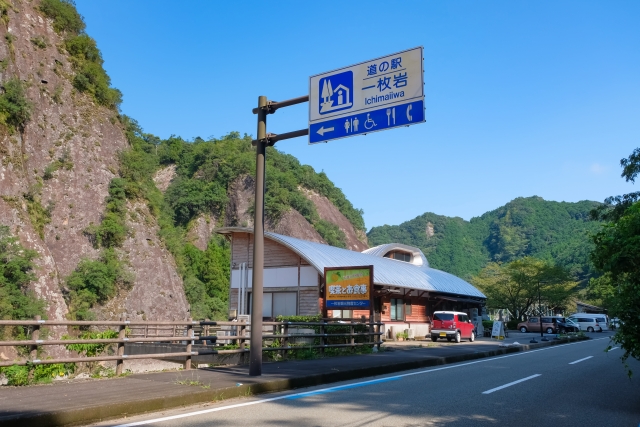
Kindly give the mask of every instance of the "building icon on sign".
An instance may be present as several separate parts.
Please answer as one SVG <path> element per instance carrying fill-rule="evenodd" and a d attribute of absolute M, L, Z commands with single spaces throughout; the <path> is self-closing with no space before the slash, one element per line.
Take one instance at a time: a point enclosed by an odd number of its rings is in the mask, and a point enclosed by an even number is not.
<path fill-rule="evenodd" d="M 320 97 L 319 98 L 319 113 L 324 114 L 335 111 L 347 109 L 353 107 L 353 75 L 352 71 L 347 71 L 320 79 L 319 84 Z"/>

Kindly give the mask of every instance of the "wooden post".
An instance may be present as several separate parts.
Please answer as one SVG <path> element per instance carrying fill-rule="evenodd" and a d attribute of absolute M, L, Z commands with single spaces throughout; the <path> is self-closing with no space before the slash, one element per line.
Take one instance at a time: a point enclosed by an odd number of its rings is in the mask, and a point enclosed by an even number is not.
<path fill-rule="evenodd" d="M 373 322 L 375 321 L 373 315 L 370 314 L 369 317 L 369 333 L 372 334 L 373 334 Z M 367 342 L 373 342 L 372 337 L 373 339 L 374 335 L 369 335 Z"/>
<path fill-rule="evenodd" d="M 378 333 L 375 337 L 376 345 L 378 351 L 380 348 L 381 335 L 379 335 L 379 334 L 381 330 L 381 324 L 380 326 L 381 319 L 380 314 L 374 316 L 374 319 L 376 323 L 375 330 L 376 333 Z"/>
<path fill-rule="evenodd" d="M 246 332 L 246 322 L 242 321 L 239 329 L 240 333 L 238 335 L 242 337 L 239 340 L 239 347 L 241 350 L 245 350 L 245 337 L 244 339 Z M 240 357 L 241 357 L 241 364 L 244 364 L 245 358 L 245 353 L 243 352 Z"/>
<path fill-rule="evenodd" d="M 124 316 L 122 316 L 120 320 L 124 323 L 119 326 L 119 330 L 118 339 L 123 340 L 126 334 L 126 325 L 124 322 Z M 124 361 L 122 357 L 116 361 L 116 375 L 118 376 L 122 374 Z M 117 345 L 117 356 L 123 356 L 125 347 L 124 342 L 119 342 Z"/>
<path fill-rule="evenodd" d="M 190 353 L 192 350 L 192 342 L 194 342 L 190 339 L 193 338 L 193 324 L 191 323 L 187 326 L 187 343 L 186 352 Z M 190 354 L 185 357 L 187 358 L 186 359 L 184 365 L 184 369 L 186 370 L 190 370 L 191 366 L 192 358 Z M 189 318 L 187 321 L 192 322 L 192 318 Z"/>
<path fill-rule="evenodd" d="M 40 324 L 38 324 L 33 327 L 31 338 L 31 339 L 35 341 L 39 340 L 40 326 Z M 33 360 L 37 359 L 37 354 L 38 344 L 34 344 L 30 346 L 30 356 L 31 360 Z M 33 318 L 37 321 L 41 321 L 41 316 L 37 315 Z"/>
<path fill-rule="evenodd" d="M 350 335 L 351 351 L 354 352 L 355 350 L 355 345 L 354 347 L 355 339 L 354 335 L 355 331 L 353 320 L 352 319 L 350 327 L 350 331 L 351 337 Z"/>
<path fill-rule="evenodd" d="M 289 332 L 288 325 L 286 322 L 283 326 L 282 331 L 285 336 L 282 340 L 281 343 L 281 347 L 288 347 L 289 345 L 289 340 L 288 336 Z M 282 350 L 282 359 L 285 360 L 287 359 L 287 351 L 289 350 Z"/>

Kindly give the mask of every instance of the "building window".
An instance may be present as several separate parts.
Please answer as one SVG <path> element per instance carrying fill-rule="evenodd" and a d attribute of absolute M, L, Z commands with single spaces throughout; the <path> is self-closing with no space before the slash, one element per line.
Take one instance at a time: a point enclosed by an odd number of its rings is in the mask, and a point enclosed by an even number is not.
<path fill-rule="evenodd" d="M 412 305 L 410 300 L 408 300 L 404 302 L 405 306 L 405 315 L 408 316 L 412 315 Z"/>
<path fill-rule="evenodd" d="M 412 256 L 410 253 L 397 251 L 392 251 L 388 253 L 383 256 L 385 257 L 405 262 L 411 262 L 412 260 Z"/>
<path fill-rule="evenodd" d="M 275 318 L 280 315 L 285 316 L 293 316 L 297 314 L 297 292 L 263 292 L 263 318 Z M 249 295 L 249 314 L 251 314 L 252 302 L 252 292 Z"/>
<path fill-rule="evenodd" d="M 353 310 L 333 310 L 333 318 L 353 318 Z"/>
<path fill-rule="evenodd" d="M 390 319 L 393 320 L 397 320 L 404 321 L 404 300 L 402 299 L 391 299 L 390 315 Z"/>

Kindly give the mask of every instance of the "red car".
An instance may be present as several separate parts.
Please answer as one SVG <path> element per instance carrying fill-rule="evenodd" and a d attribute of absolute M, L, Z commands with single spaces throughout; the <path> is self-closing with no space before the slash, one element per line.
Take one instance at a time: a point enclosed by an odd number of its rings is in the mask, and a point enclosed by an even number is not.
<path fill-rule="evenodd" d="M 463 339 L 468 339 L 472 343 L 475 339 L 475 327 L 466 313 L 450 311 L 439 311 L 434 312 L 431 324 L 431 338 L 434 342 L 441 338 L 446 338 L 448 342 L 454 340 L 458 343 Z"/>

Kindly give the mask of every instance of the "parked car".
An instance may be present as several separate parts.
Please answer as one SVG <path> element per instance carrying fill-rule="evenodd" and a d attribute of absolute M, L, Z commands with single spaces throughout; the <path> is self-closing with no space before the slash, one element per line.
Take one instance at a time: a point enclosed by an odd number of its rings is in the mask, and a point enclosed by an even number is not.
<path fill-rule="evenodd" d="M 587 317 L 596 319 L 596 321 L 601 329 L 604 330 L 608 330 L 609 328 L 609 319 L 607 315 L 605 314 L 578 313 L 577 313 L 573 313 L 570 317 L 580 317 L 585 318 Z"/>
<path fill-rule="evenodd" d="M 517 329 L 523 332 L 540 332 L 540 317 L 530 317 L 527 321 L 521 322 L 517 325 Z M 556 330 L 556 326 L 552 317 L 542 317 L 542 330 L 549 334 L 553 334 Z"/>
<path fill-rule="evenodd" d="M 445 338 L 449 341 L 455 340 L 458 344 L 462 339 L 468 339 L 472 343 L 475 339 L 475 325 L 470 321 L 469 317 L 466 313 L 451 311 L 436 311 L 433 315 L 431 325 L 431 338 L 434 342 L 441 338 Z"/>
<path fill-rule="evenodd" d="M 602 332 L 603 329 L 599 322 L 593 317 L 586 317 L 581 314 L 576 314 L 578 315 L 573 315 L 569 317 L 569 319 L 580 326 L 580 330 L 590 332 L 598 331 L 596 332 Z"/>
<path fill-rule="evenodd" d="M 578 324 L 574 322 L 567 318 L 559 317 L 553 319 L 555 323 L 556 327 L 556 333 L 579 332 L 580 328 Z"/>

